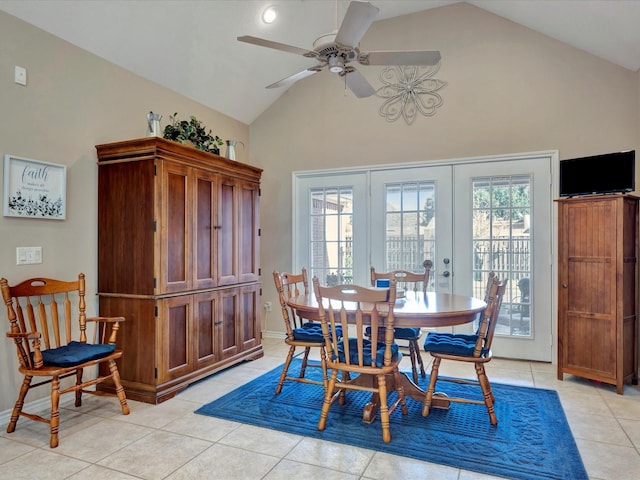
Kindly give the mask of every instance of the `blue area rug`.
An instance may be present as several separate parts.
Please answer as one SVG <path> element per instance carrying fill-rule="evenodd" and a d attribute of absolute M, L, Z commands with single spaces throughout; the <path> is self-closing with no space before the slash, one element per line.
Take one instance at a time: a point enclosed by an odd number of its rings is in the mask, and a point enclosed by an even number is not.
<path fill-rule="evenodd" d="M 346 405 L 332 404 L 325 431 L 316 430 L 323 397 L 322 386 L 286 381 L 281 394 L 274 395 L 281 366 L 198 409 L 196 413 L 306 436 L 380 451 L 481 473 L 513 479 L 589 479 L 587 475 L 556 391 L 491 383 L 496 401 L 495 407 L 499 423 L 496 427 L 491 426 L 484 405 L 462 404 L 452 403 L 450 410 L 432 409 L 428 418 L 421 415 L 422 404 L 410 398 L 406 399 L 410 414 L 403 416 L 399 408 L 391 414 L 391 427 L 392 441 L 386 445 L 382 440 L 379 415 L 373 424 L 362 423 L 362 409 L 370 397 L 369 392 L 348 391 Z M 439 381 L 437 389 L 452 396 L 474 397 L 480 399 L 480 388 Z M 292 376 L 299 371 L 300 360 L 295 358 L 289 372 Z M 321 378 L 319 368 L 310 368 L 306 375 Z M 428 378 L 419 385 L 424 389 Z"/>

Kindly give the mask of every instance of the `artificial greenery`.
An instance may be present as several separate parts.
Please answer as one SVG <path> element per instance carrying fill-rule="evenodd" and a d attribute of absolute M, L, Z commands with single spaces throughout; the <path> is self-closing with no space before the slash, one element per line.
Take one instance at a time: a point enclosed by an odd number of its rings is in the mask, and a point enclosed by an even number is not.
<path fill-rule="evenodd" d="M 216 135 L 212 135 L 211 130 L 207 130 L 196 117 L 190 116 L 190 121 L 184 120 L 178 121 L 177 118 L 177 112 L 171 117 L 172 123 L 166 126 L 163 133 L 163 138 L 175 141 L 183 144 L 190 143 L 194 145 L 197 149 L 218 154 L 219 148 L 224 143 L 222 139 Z"/>

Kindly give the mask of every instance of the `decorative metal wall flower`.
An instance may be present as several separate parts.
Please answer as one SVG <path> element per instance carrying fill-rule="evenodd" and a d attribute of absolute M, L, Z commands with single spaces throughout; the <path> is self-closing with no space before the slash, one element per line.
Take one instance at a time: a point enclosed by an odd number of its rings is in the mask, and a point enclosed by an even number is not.
<path fill-rule="evenodd" d="M 438 108 L 443 105 L 443 99 L 437 92 L 448 84 L 440 79 L 431 78 L 439 71 L 440 63 L 433 66 L 388 66 L 383 69 L 379 77 L 383 86 L 376 91 L 376 96 L 387 99 L 379 109 L 379 113 L 389 122 L 393 122 L 402 117 L 408 125 L 413 123 L 418 113 L 427 116 L 433 116 Z"/>

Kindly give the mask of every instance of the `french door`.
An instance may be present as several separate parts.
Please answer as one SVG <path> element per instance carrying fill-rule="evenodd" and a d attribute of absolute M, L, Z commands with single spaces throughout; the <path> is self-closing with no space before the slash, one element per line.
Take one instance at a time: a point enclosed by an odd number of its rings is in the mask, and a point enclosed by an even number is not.
<path fill-rule="evenodd" d="M 395 165 L 343 172 L 299 172 L 294 175 L 294 204 L 298 207 L 294 213 L 294 268 L 305 266 L 324 283 L 369 283 L 369 268 L 372 264 L 379 270 L 405 269 L 419 271 L 424 260 L 432 260 L 430 290 L 483 297 L 487 273 L 493 271 L 508 282 L 494 341 L 497 356 L 544 361 L 552 360 L 552 321 L 553 317 L 551 252 L 553 244 L 551 174 L 556 153 L 546 153 L 453 161 L 445 164 Z M 472 325 L 455 328 L 460 331 L 471 331 Z"/>

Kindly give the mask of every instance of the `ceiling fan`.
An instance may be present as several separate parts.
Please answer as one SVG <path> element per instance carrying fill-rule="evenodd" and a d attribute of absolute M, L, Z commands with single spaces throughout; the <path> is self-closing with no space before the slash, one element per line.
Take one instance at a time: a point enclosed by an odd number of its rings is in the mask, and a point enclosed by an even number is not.
<path fill-rule="evenodd" d="M 316 59 L 319 63 L 307 69 L 287 77 L 266 87 L 273 88 L 291 84 L 320 71 L 327 67 L 330 72 L 336 73 L 345 79 L 345 83 L 356 96 L 360 98 L 371 96 L 376 92 L 362 74 L 349 63 L 354 62 L 365 65 L 437 65 L 441 57 L 439 51 L 379 51 L 361 52 L 359 48 L 359 42 L 367 31 L 380 10 L 368 2 L 352 1 L 349 6 L 338 30 L 321 36 L 315 40 L 311 50 L 251 36 L 244 36 L 236 37 L 239 41 L 275 49 Z"/>

